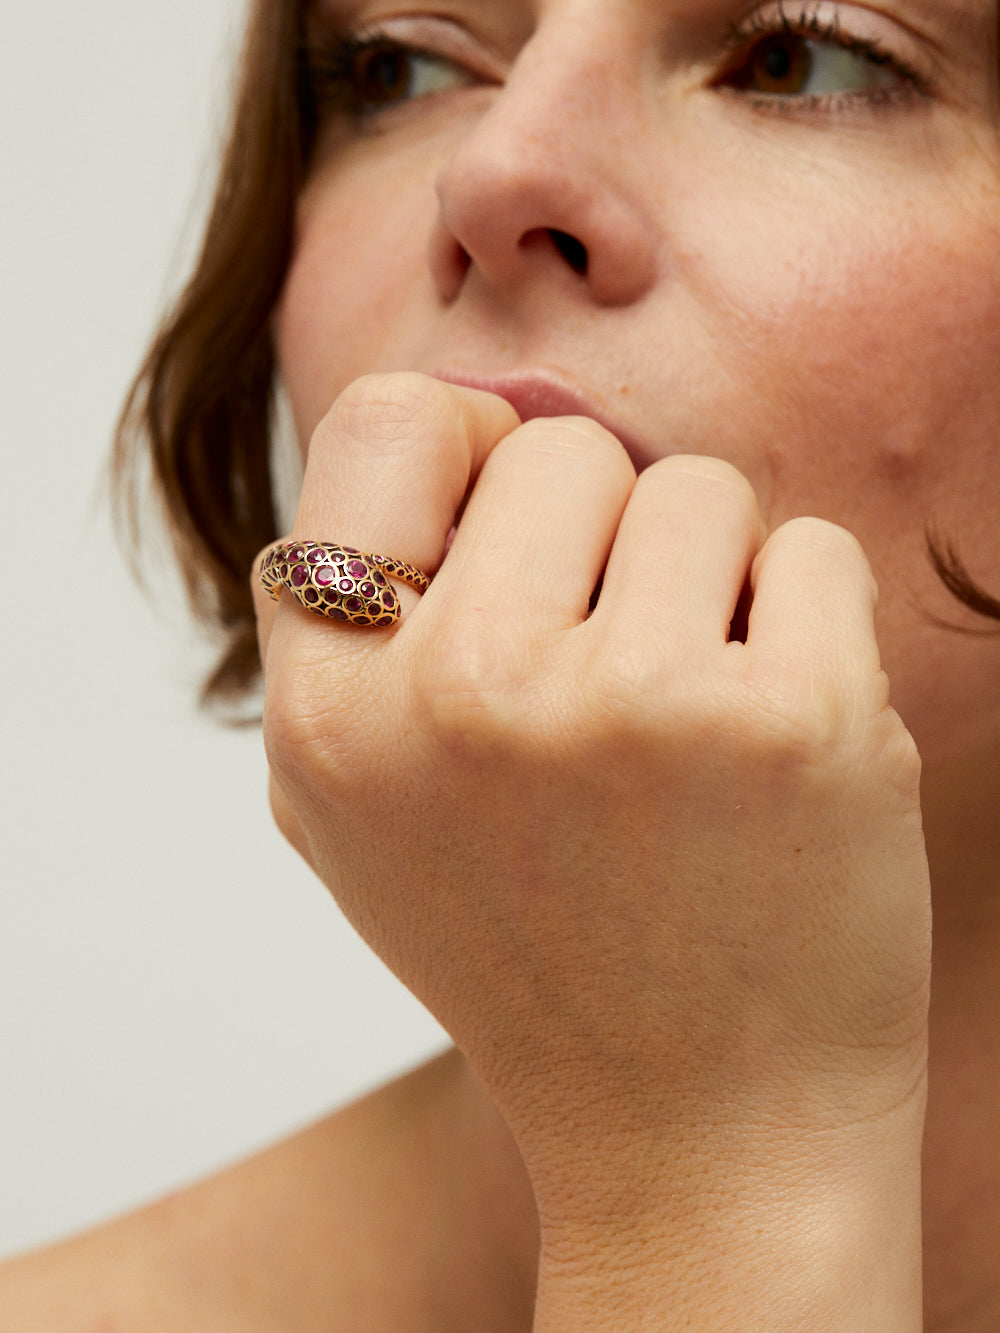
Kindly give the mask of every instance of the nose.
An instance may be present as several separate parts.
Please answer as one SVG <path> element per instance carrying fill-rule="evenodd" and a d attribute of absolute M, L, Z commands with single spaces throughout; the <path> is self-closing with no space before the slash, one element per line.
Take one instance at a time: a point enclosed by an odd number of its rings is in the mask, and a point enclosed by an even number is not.
<path fill-rule="evenodd" d="M 510 288 L 548 278 L 569 280 L 598 304 L 613 306 L 636 302 L 654 282 L 658 259 L 658 234 L 632 131 L 641 132 L 642 111 L 638 77 L 625 51 L 598 51 L 592 34 L 585 50 L 570 35 L 538 31 L 514 62 L 505 85 L 453 151 L 437 178 L 439 212 L 431 247 L 431 269 L 442 298 L 451 302 L 474 277 L 491 286 Z"/>

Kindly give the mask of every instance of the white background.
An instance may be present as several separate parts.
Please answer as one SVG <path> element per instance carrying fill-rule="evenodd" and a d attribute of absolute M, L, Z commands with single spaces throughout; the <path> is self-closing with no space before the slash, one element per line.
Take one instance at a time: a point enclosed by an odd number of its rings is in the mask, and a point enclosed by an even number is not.
<path fill-rule="evenodd" d="M 108 442 L 120 401 L 159 309 L 180 280 L 201 218 L 244 9 L 240 0 L 0 2 L 0 441 L 3 452 L 0 557 L 3 596 L 0 809 L 0 1254 L 41 1242 L 131 1207 L 278 1137 L 444 1044 L 438 1027 L 353 935 L 324 891 L 270 827 L 258 732 L 228 732 L 196 714 L 194 702 L 199 660 L 174 617 L 152 610 L 131 586 L 111 537 L 101 485 Z"/>

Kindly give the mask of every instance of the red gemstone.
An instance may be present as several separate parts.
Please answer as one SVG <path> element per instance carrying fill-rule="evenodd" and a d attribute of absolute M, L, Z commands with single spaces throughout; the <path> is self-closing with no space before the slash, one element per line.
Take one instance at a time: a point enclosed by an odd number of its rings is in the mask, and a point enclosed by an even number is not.
<path fill-rule="evenodd" d="M 361 560 L 351 560 L 346 566 L 346 572 L 357 579 L 364 578 L 368 575 L 369 569 L 366 563 Z"/>
<path fill-rule="evenodd" d="M 364 610 L 364 602 L 359 597 L 350 597 L 345 601 L 344 605 L 349 612 L 356 613 Z"/>
<path fill-rule="evenodd" d="M 368 599 L 373 599 L 376 595 L 376 588 L 374 584 L 370 582 L 364 582 L 359 585 L 359 591 L 362 596 Z"/>
<path fill-rule="evenodd" d="M 336 571 L 327 565 L 315 570 L 313 577 L 316 584 L 323 587 L 327 587 L 333 583 L 336 577 Z"/>
<path fill-rule="evenodd" d="M 339 584 L 339 587 L 342 592 L 347 593 L 353 592 L 356 586 L 354 581 L 350 579 L 342 579 Z"/>
<path fill-rule="evenodd" d="M 300 588 L 308 581 L 308 571 L 303 565 L 297 565 L 292 571 L 292 583 L 296 588 Z"/>
<path fill-rule="evenodd" d="M 317 547 L 309 551 L 306 558 L 310 563 L 317 564 L 322 563 L 325 558 L 325 554 L 321 548 Z"/>

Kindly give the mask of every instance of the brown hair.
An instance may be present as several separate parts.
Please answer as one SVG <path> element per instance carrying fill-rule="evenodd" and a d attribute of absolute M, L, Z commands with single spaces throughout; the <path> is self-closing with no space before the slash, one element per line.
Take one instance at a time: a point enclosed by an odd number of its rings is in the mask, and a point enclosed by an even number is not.
<path fill-rule="evenodd" d="M 306 118 L 301 114 L 298 77 L 299 13 L 287 0 L 256 0 L 245 42 L 231 128 L 202 248 L 193 276 L 159 331 L 128 395 L 116 434 L 113 457 L 116 518 L 132 553 L 138 551 L 149 462 L 153 493 L 170 533 L 193 612 L 202 623 L 221 629 L 226 641 L 219 663 L 204 685 L 203 701 L 221 703 L 237 701 L 255 680 L 259 670 L 248 578 L 254 554 L 277 534 L 269 464 L 269 444 L 274 406 L 275 362 L 269 321 L 283 283 L 291 252 L 295 204 L 308 147 Z"/>
<path fill-rule="evenodd" d="M 302 68 L 302 5 L 288 0 L 256 0 L 243 52 L 233 120 L 201 254 L 191 280 L 161 328 L 127 398 L 117 432 L 113 459 L 117 516 L 132 551 L 138 549 L 147 455 L 152 467 L 152 489 L 166 519 L 195 616 L 205 624 L 222 630 L 225 640 L 218 664 L 203 686 L 203 703 L 228 704 L 242 699 L 260 672 L 248 578 L 255 553 L 277 535 L 269 456 L 276 366 L 269 322 L 291 258 L 295 203 L 315 132 L 311 93 Z M 1000 621 L 1000 602 L 977 587 L 954 547 L 929 535 L 928 552 L 939 577 L 958 600 L 983 617 Z"/>

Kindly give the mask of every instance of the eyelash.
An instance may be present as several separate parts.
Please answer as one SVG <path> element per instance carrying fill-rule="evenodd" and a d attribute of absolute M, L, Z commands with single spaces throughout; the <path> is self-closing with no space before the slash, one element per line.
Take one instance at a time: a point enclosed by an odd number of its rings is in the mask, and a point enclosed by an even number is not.
<path fill-rule="evenodd" d="M 727 42 L 732 57 L 728 68 L 716 85 L 723 86 L 737 74 L 759 44 L 772 37 L 792 37 L 829 44 L 889 71 L 901 80 L 899 88 L 880 87 L 814 95 L 784 96 L 759 93 L 750 95 L 751 104 L 762 109 L 775 110 L 803 109 L 812 105 L 830 108 L 845 104 L 885 105 L 912 94 L 928 97 L 933 91 L 930 80 L 874 39 L 855 37 L 843 31 L 837 18 L 821 19 L 814 5 L 804 4 L 796 16 L 791 16 L 780 1 L 774 14 L 766 16 L 756 12 L 739 24 L 731 25 Z"/>
<path fill-rule="evenodd" d="M 845 34 L 837 19 L 822 19 L 816 11 L 816 0 L 804 4 L 797 14 L 791 15 L 780 2 L 771 16 L 756 12 L 740 23 L 731 25 L 726 40 L 727 68 L 713 86 L 734 88 L 733 80 L 748 63 L 756 48 L 769 38 L 789 37 L 831 45 L 887 70 L 901 81 L 898 87 L 874 87 L 819 94 L 776 94 L 746 91 L 747 100 L 757 109 L 783 112 L 865 105 L 872 107 L 895 103 L 910 95 L 929 96 L 933 91 L 929 80 L 876 40 Z M 379 52 L 433 64 L 461 66 L 438 51 L 406 43 L 375 27 L 360 34 L 341 36 L 325 44 L 304 48 L 299 57 L 310 109 L 314 117 L 326 113 L 348 115 L 359 124 L 398 104 L 388 97 L 384 103 L 362 96 L 359 90 L 362 60 Z M 470 85 L 477 77 L 470 73 Z"/>
<path fill-rule="evenodd" d="M 415 61 L 423 60 L 442 66 L 451 64 L 460 69 L 459 65 L 440 52 L 401 41 L 378 29 L 372 29 L 362 33 L 336 38 L 327 45 L 305 47 L 300 54 L 300 66 L 305 78 L 311 108 L 315 114 L 323 111 L 350 116 L 359 122 L 375 117 L 383 108 L 377 101 L 365 99 L 359 92 L 361 64 L 364 59 L 382 52 Z M 385 108 L 393 104 L 387 99 Z"/>

